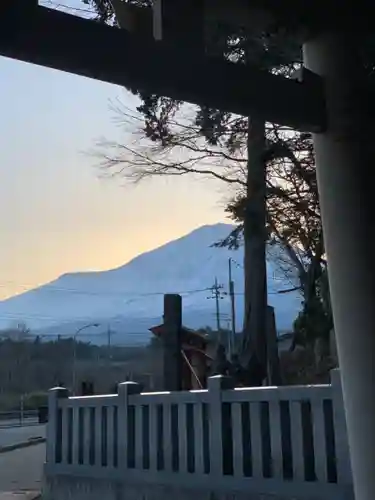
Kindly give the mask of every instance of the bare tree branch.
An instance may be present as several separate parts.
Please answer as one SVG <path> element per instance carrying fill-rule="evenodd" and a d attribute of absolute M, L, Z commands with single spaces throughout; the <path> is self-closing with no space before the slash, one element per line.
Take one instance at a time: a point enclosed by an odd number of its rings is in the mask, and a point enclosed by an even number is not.
<path fill-rule="evenodd" d="M 200 127 L 193 119 L 197 111 L 189 106 L 176 106 L 175 102 L 161 101 L 159 116 L 153 115 L 152 128 L 145 134 L 144 121 L 137 113 L 125 107 L 118 101 L 111 108 L 116 116 L 116 122 L 126 129 L 130 140 L 124 144 L 103 140 L 98 142 L 95 154 L 100 160 L 99 169 L 103 175 L 122 178 L 135 183 L 156 176 L 172 176 L 199 175 L 221 181 L 234 188 L 235 197 L 228 207 L 235 220 L 241 223 L 244 217 L 243 203 L 247 196 L 247 182 L 246 119 L 230 116 L 225 118 L 228 130 L 224 128 L 218 141 L 211 145 L 209 140 L 203 137 Z M 298 280 L 299 284 L 308 283 L 308 270 L 313 261 L 323 265 L 324 245 L 319 248 L 320 212 L 310 136 L 295 133 L 286 128 L 268 124 L 266 132 L 267 145 L 266 149 L 268 226 L 273 239 L 282 245 L 283 252 L 275 258 L 282 273 L 294 287 Z M 157 134 L 158 139 L 153 139 L 154 130 Z M 295 289 L 305 289 L 303 284 Z"/>

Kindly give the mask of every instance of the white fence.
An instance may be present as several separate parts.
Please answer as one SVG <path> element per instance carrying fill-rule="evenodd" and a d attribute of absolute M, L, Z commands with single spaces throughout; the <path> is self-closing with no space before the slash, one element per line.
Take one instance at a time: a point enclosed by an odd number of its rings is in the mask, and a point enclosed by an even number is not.
<path fill-rule="evenodd" d="M 210 378 L 208 390 L 172 393 L 140 393 L 140 385 L 131 382 L 119 383 L 117 395 L 70 397 L 65 389 L 57 388 L 50 391 L 45 493 L 55 500 L 59 498 L 82 498 L 83 490 L 92 498 L 106 495 L 106 499 L 118 497 L 119 487 L 122 492 L 120 498 L 161 498 L 166 496 L 159 488 L 173 488 L 175 496 L 194 490 L 197 498 L 216 498 L 229 493 L 233 499 L 253 493 L 253 498 L 302 498 L 332 500 L 353 498 L 349 460 L 339 374 L 334 372 L 331 385 L 255 388 L 233 388 L 231 379 L 219 376 Z M 100 485 L 104 481 L 107 486 L 104 494 Z"/>

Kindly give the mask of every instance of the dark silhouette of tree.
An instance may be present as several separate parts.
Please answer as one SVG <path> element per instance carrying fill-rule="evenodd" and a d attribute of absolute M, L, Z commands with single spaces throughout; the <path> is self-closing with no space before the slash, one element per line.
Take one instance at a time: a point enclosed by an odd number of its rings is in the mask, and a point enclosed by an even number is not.
<path fill-rule="evenodd" d="M 265 146 L 265 123 L 261 117 L 244 118 L 206 107 L 195 108 L 191 120 L 186 120 L 178 132 L 172 128 L 176 117 L 184 108 L 184 103 L 155 95 L 144 95 L 142 91 L 131 89 L 142 99 L 142 103 L 138 108 L 138 112 L 142 115 L 145 138 L 153 142 L 159 154 L 164 155 L 172 152 L 178 146 L 187 146 L 191 153 L 196 153 L 186 160 L 170 162 L 156 160 L 155 156 L 138 150 L 131 160 L 132 168 L 125 172 L 124 167 L 124 153 L 128 148 L 115 145 L 119 155 L 106 155 L 106 167 L 120 166 L 121 173 L 129 174 L 136 182 L 151 175 L 183 175 L 189 173 L 200 173 L 224 180 L 228 183 L 244 185 L 246 194 L 245 214 L 243 220 L 243 228 L 245 252 L 244 266 L 245 272 L 245 307 L 243 347 L 242 352 L 243 362 L 247 365 L 252 362 L 262 369 L 256 384 L 266 375 L 266 308 L 267 302 L 265 248 L 266 241 L 265 176 L 264 150 Z M 253 36 L 246 31 L 228 26 L 220 26 L 216 29 L 210 26 L 210 32 L 206 39 L 208 53 L 234 61 L 256 63 L 260 68 L 272 71 L 286 71 L 294 68 L 299 55 L 297 50 L 288 42 L 288 51 L 280 50 L 279 36 Z M 201 167 L 208 159 L 214 157 L 221 162 L 225 151 L 224 159 L 232 164 L 229 168 L 233 169 L 233 163 L 246 174 L 240 183 L 238 175 L 233 175 L 221 170 Z M 118 21 L 121 27 L 121 11 L 111 13 L 118 13 Z M 103 18 L 98 7 L 98 16 Z"/>

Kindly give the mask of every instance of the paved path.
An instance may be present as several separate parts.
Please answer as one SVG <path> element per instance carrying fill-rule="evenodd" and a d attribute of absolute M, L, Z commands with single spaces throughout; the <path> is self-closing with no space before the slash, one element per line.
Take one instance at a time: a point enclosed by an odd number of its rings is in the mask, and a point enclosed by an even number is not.
<path fill-rule="evenodd" d="M 0 447 L 19 443 L 30 439 L 36 437 L 45 437 L 46 429 L 46 425 L 36 425 L 34 426 L 17 427 L 3 428 L 0 427 Z"/>
<path fill-rule="evenodd" d="M 12 498 L 11 496 L 4 494 L 7 492 L 40 491 L 41 487 L 43 467 L 45 460 L 45 444 L 37 445 L 0 454 L 0 500 L 7 497 Z"/>

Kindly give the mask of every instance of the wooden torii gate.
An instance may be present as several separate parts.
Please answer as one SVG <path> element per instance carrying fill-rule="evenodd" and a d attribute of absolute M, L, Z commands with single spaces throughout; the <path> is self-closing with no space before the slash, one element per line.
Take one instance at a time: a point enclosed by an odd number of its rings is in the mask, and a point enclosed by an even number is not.
<path fill-rule="evenodd" d="M 374 17 L 364 0 L 345 2 L 332 0 L 156 0 L 157 14 L 154 18 L 154 31 L 160 40 L 134 34 L 39 6 L 35 0 L 14 0 L 0 3 L 0 55 L 124 86 L 246 115 L 258 114 L 266 120 L 313 133 L 326 250 L 328 256 L 330 285 L 346 413 L 356 500 L 373 500 L 375 496 L 375 306 L 375 268 L 373 264 L 371 238 L 374 221 L 369 173 L 373 167 L 373 101 L 361 70 L 359 42 L 364 33 L 373 27 Z M 304 56 L 304 69 L 299 80 L 288 80 L 253 68 L 208 57 L 202 50 L 202 41 L 193 43 L 202 31 L 206 20 L 215 18 L 230 20 L 237 25 L 252 25 L 264 31 L 280 28 L 290 30 L 302 39 Z"/>

